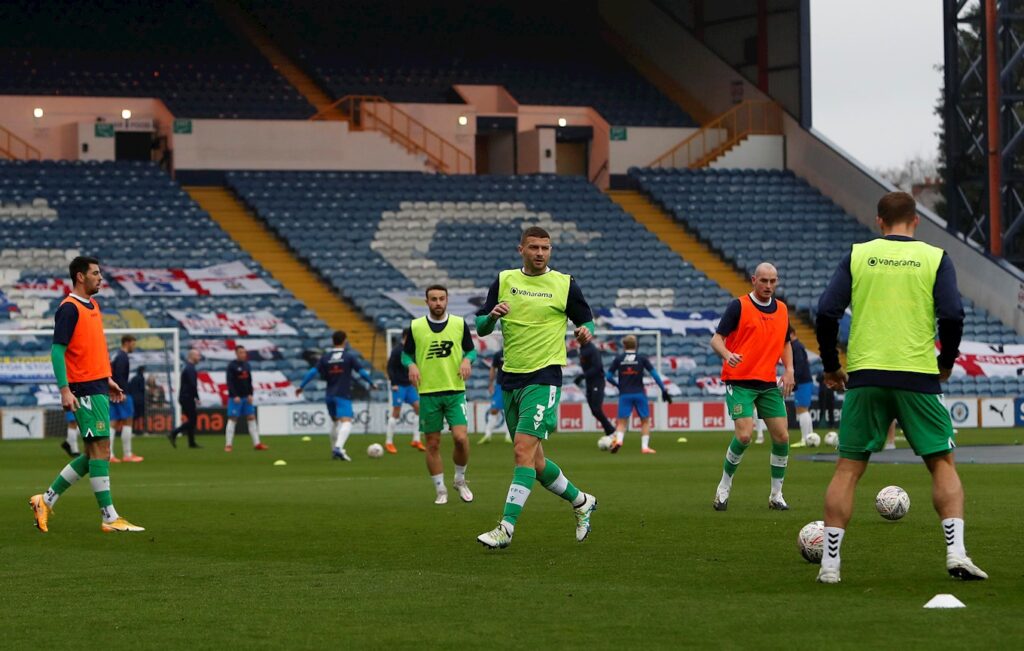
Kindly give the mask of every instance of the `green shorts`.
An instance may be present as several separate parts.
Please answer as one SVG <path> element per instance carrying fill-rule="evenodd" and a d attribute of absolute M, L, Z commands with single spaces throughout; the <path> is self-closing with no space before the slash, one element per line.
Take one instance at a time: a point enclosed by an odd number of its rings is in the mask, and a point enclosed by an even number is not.
<path fill-rule="evenodd" d="M 544 440 L 557 429 L 560 387 L 548 385 L 530 385 L 513 391 L 503 390 L 503 398 L 506 423 L 509 431 L 513 436 L 517 433 L 524 433 Z"/>
<path fill-rule="evenodd" d="M 955 446 L 952 422 L 940 395 L 888 388 L 872 387 L 860 387 L 848 390 L 842 406 L 839 436 L 839 453 L 841 457 L 854 460 L 867 460 L 872 452 L 883 450 L 889 426 L 893 419 L 897 419 L 915 453 L 919 456 L 926 456 L 949 453 Z"/>
<path fill-rule="evenodd" d="M 779 417 L 787 419 L 787 412 L 781 390 L 777 387 L 758 390 L 734 385 L 726 385 L 726 400 L 729 412 L 733 420 L 744 418 L 752 418 L 755 406 L 760 419 Z"/>
<path fill-rule="evenodd" d="M 84 439 L 110 438 L 110 421 L 109 410 L 110 404 L 108 395 L 97 394 L 93 395 L 78 397 L 79 407 L 74 413 L 78 427 Z"/>
<path fill-rule="evenodd" d="M 429 394 L 420 396 L 419 430 L 423 433 L 440 433 L 446 420 L 449 427 L 462 426 L 467 425 L 467 407 L 464 391 L 455 394 L 443 395 L 435 395 Z"/>

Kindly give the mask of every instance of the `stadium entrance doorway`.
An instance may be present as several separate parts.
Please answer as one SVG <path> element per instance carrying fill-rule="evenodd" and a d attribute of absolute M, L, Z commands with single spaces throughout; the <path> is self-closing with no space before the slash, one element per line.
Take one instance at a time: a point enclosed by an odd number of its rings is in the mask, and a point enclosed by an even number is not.
<path fill-rule="evenodd" d="M 476 174 L 487 174 L 514 175 L 517 171 L 516 159 L 517 155 L 517 121 L 516 117 L 478 116 L 475 145 L 476 163 Z"/>

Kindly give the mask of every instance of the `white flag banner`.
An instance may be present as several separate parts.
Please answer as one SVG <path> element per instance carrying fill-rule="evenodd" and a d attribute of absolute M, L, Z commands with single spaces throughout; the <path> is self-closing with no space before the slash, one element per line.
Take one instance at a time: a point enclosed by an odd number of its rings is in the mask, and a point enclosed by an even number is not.
<path fill-rule="evenodd" d="M 298 334 L 294 328 L 267 310 L 261 310 L 246 312 L 216 312 L 177 310 L 167 310 L 168 314 L 182 325 L 190 335 L 207 336 L 249 336 L 253 335 L 276 336 L 293 336 Z"/>
<path fill-rule="evenodd" d="M 144 295 L 165 296 L 232 295 L 277 294 L 276 290 L 249 269 L 241 262 L 232 262 L 193 269 L 175 268 L 124 268 L 114 267 L 105 269 L 106 273 L 117 281 L 132 296 Z"/>
<path fill-rule="evenodd" d="M 666 334 L 675 334 L 686 335 L 703 334 L 712 335 L 719 322 L 721 315 L 713 311 L 694 312 L 672 311 L 642 308 L 595 309 L 596 322 L 600 326 L 611 329 L 636 329 L 659 330 Z"/>
<path fill-rule="evenodd" d="M 296 388 L 281 371 L 252 371 L 253 391 L 253 404 L 260 405 L 277 404 L 295 402 L 299 400 L 296 394 Z M 201 406 L 226 406 L 228 399 L 228 390 L 225 371 L 199 371 L 197 375 L 197 383 Z"/>
<path fill-rule="evenodd" d="M 961 341 L 959 349 L 960 354 L 955 363 L 953 376 L 1018 377 L 1024 375 L 1024 344 L 992 344 L 974 341 Z"/>
<path fill-rule="evenodd" d="M 248 351 L 250 359 L 272 360 L 283 358 L 276 344 L 266 339 L 193 339 L 190 343 L 192 348 L 197 349 L 202 355 L 204 359 L 217 360 L 232 360 L 236 358 L 235 350 L 238 346 L 242 346 Z"/>

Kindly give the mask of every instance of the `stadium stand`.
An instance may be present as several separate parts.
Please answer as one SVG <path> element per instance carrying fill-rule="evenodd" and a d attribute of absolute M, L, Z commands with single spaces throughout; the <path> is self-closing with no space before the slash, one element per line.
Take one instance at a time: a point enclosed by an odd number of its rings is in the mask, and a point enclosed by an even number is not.
<path fill-rule="evenodd" d="M 286 6 L 255 2 L 247 4 L 252 14 L 335 98 L 356 94 L 380 95 L 393 102 L 462 103 L 451 87 L 456 84 L 503 84 L 517 101 L 524 104 L 594 107 L 612 125 L 696 127 L 694 120 L 627 65 L 599 36 L 599 27 L 569 8 L 548 3 L 539 11 L 546 19 L 538 23 L 529 7 L 469 6 L 430 2 L 402 6 L 400 12 L 387 3 L 367 2 L 336 4 L 316 2 L 290 3 Z M 446 37 L 436 38 L 442 28 Z"/>
<path fill-rule="evenodd" d="M 248 42 L 233 33 L 216 13 L 213 3 L 197 1 L 153 5 L 105 0 L 50 0 L 40 3 L 2 3 L 0 13 L 0 95 L 31 95 L 159 97 L 177 117 L 199 118 L 305 119 L 316 111 Z"/>
<path fill-rule="evenodd" d="M 304 350 L 324 347 L 330 336 L 326 326 L 248 256 L 182 190 L 153 164 L 133 163 L 0 162 L 0 202 L 47 210 L 48 220 L 18 214 L 0 217 L 4 232 L 1 267 L 13 267 L 0 278 L 0 289 L 19 311 L 0 310 L 0 328 L 52 327 L 52 316 L 60 298 L 34 298 L 14 287 L 21 278 L 44 276 L 66 279 L 68 259 L 79 253 L 97 256 L 107 267 L 184 268 L 239 261 L 277 290 L 277 295 L 235 296 L 131 297 L 117 284 L 101 293 L 103 311 L 139 310 L 150 327 L 181 326 L 166 311 L 170 309 L 213 311 L 269 310 L 300 331 L 300 336 L 268 337 L 280 348 L 282 359 L 270 361 L 253 360 L 254 370 L 280 370 L 294 382 L 299 379 L 309 364 L 301 357 Z M 0 337 L 0 355 L 38 354 L 49 351 L 49 341 Z M 0 405 L 34 404 L 31 385 L 7 385 L 0 393 Z M 190 337 L 183 330 L 182 351 L 189 347 Z M 205 368 L 216 370 L 227 362 L 210 362 Z"/>
<path fill-rule="evenodd" d="M 780 275 L 780 294 L 799 310 L 813 314 L 819 297 L 839 262 L 852 244 L 872 239 L 875 235 L 814 188 L 789 171 L 708 169 L 634 169 L 629 174 L 651 198 L 688 229 L 740 269 L 749 272 L 762 259 L 774 260 Z M 966 317 L 963 339 L 996 344 L 1024 343 L 1024 339 L 964 297 Z M 982 394 L 1024 390 L 1024 378 L 951 378 L 948 393 L 967 391 Z"/>
<path fill-rule="evenodd" d="M 514 247 L 524 224 L 538 224 L 551 231 L 556 249 L 554 267 L 577 276 L 593 307 L 659 307 L 667 310 L 722 310 L 731 296 L 687 263 L 583 178 L 546 175 L 520 176 L 447 176 L 412 173 L 338 172 L 232 172 L 226 176 L 231 187 L 293 250 L 382 329 L 406 326 L 410 315 L 383 293 L 421 288 L 435 281 L 454 287 L 487 288 L 500 270 L 520 264 Z M 664 355 L 698 357 L 696 368 L 669 373 L 687 395 L 701 395 L 696 377 L 717 374 L 721 364 L 707 346 L 707 336 L 667 336 L 663 343 Z M 487 379 L 475 375 L 471 397 L 482 398 Z"/>

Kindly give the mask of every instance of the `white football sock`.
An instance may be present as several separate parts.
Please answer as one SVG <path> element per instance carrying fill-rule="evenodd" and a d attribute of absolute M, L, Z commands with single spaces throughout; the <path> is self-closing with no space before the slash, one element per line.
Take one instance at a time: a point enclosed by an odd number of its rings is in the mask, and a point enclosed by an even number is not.
<path fill-rule="evenodd" d="M 417 443 L 421 442 L 421 433 L 419 429 L 419 418 L 418 414 L 414 416 L 413 425 L 413 429 L 412 442 Z"/>
<path fill-rule="evenodd" d="M 386 429 L 386 445 L 393 445 L 394 439 L 395 428 L 397 424 L 398 420 L 394 416 L 390 416 L 387 418 Z"/>
<path fill-rule="evenodd" d="M 732 485 L 733 477 L 727 473 L 723 470 L 722 478 L 720 482 L 719 487 L 726 490 L 730 490 Z"/>
<path fill-rule="evenodd" d="M 496 414 L 488 413 L 485 420 L 485 430 L 484 434 L 487 439 L 490 439 L 497 424 L 498 420 L 498 415 Z"/>
<path fill-rule="evenodd" d="M 456 483 L 465 482 L 465 472 L 467 466 L 463 465 L 455 465 L 455 471 L 454 480 Z"/>
<path fill-rule="evenodd" d="M 813 423 L 811 415 L 809 412 L 804 412 L 797 415 L 797 419 L 801 433 L 801 441 L 806 442 L 808 435 L 813 432 Z"/>
<path fill-rule="evenodd" d="M 439 473 L 441 474 L 431 475 L 437 494 L 439 494 L 447 492 L 444 482 L 444 473 Z"/>
<path fill-rule="evenodd" d="M 69 463 L 60 472 L 61 477 L 71 485 L 73 485 L 82 478 Z M 49 487 L 43 496 L 43 500 L 51 509 L 58 500 L 60 495 Z"/>
<path fill-rule="evenodd" d="M 254 418 L 247 421 L 249 433 L 252 440 L 253 445 L 255 446 L 260 444 L 260 437 L 258 425 L 258 421 Z"/>
<path fill-rule="evenodd" d="M 941 521 L 943 532 L 947 546 L 947 553 L 959 557 L 957 558 L 966 556 L 964 540 L 964 520 L 960 518 L 946 518 Z"/>
<path fill-rule="evenodd" d="M 642 435 L 642 449 L 646 449 L 649 448 L 650 436 L 651 435 Z"/>
<path fill-rule="evenodd" d="M 771 496 L 776 496 L 781 494 L 784 478 L 777 478 L 771 477 Z"/>
<path fill-rule="evenodd" d="M 232 446 L 235 432 L 236 421 L 228 418 L 227 424 L 225 430 L 225 446 Z"/>
<path fill-rule="evenodd" d="M 825 538 L 823 548 L 823 554 L 821 564 L 823 568 L 832 569 L 838 569 L 840 565 L 840 548 L 845 532 L 843 528 L 824 526 Z"/>
<path fill-rule="evenodd" d="M 352 427 L 352 421 L 343 421 L 338 429 L 338 435 L 336 447 L 344 451 L 346 443 L 351 433 Z"/>
<path fill-rule="evenodd" d="M 624 441 L 625 432 L 623 431 L 619 431 L 617 430 L 614 435 L 616 439 L 616 442 L 621 445 Z"/>
<path fill-rule="evenodd" d="M 80 453 L 78 442 L 78 428 L 67 428 L 67 434 L 66 439 L 71 452 L 76 455 Z"/>
<path fill-rule="evenodd" d="M 123 456 L 128 457 L 134 456 L 132 450 L 132 439 L 133 433 L 131 425 L 125 425 L 121 431 Z"/>

